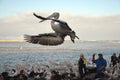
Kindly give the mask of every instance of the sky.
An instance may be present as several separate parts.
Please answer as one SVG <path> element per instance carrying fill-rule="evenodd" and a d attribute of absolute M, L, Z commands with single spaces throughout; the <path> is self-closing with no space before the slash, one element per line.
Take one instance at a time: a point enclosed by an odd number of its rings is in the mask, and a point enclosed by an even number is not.
<path fill-rule="evenodd" d="M 80 37 L 81 40 L 120 40 L 120 0 L 0 0 L 0 28 L 1 26 L 0 33 L 0 39 L 16 39 L 23 39 L 24 34 L 35 34 L 52 32 L 53 31 L 50 26 L 50 22 L 48 21 L 47 21 L 43 23 L 37 23 L 40 21 L 31 14 L 34 12 L 42 16 L 47 16 L 53 13 L 54 12 L 59 12 L 60 14 L 60 19 L 66 21 L 73 30 L 75 30 L 76 34 Z M 44 29 L 43 27 L 44 25 Z"/>

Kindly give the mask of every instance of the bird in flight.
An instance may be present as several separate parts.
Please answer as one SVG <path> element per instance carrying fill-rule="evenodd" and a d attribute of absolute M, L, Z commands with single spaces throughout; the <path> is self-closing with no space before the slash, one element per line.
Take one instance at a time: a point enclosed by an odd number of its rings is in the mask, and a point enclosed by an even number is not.
<path fill-rule="evenodd" d="M 36 35 L 26 35 L 24 36 L 26 41 L 30 43 L 38 44 L 45 45 L 54 45 L 52 46 L 57 45 L 59 45 L 63 43 L 64 42 L 64 38 L 67 36 L 70 36 L 72 42 L 74 43 L 75 38 L 79 39 L 76 35 L 76 33 L 68 26 L 67 22 L 63 21 L 58 19 L 60 14 L 58 12 L 54 12 L 54 13 L 47 17 L 43 17 L 38 15 L 34 13 L 33 14 L 33 15 L 41 20 L 40 22 L 45 22 L 43 21 L 50 20 L 51 22 L 51 26 L 54 31 L 54 33 L 47 33 Z"/>

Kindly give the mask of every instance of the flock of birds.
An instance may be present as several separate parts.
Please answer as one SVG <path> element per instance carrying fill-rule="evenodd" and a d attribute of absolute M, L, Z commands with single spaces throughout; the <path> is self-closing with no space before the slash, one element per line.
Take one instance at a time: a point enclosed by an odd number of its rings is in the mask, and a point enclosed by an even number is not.
<path fill-rule="evenodd" d="M 54 45 L 52 46 L 57 45 L 59 45 L 63 43 L 64 42 L 64 38 L 67 36 L 70 36 L 71 41 L 74 43 L 75 38 L 79 39 L 76 35 L 76 34 L 68 25 L 65 21 L 62 21 L 58 19 L 60 15 L 58 12 L 55 12 L 49 16 L 45 18 L 46 17 L 38 16 L 37 14 L 33 13 L 34 16 L 42 20 L 39 22 L 47 21 L 45 20 L 50 20 L 51 22 L 51 26 L 54 31 L 54 33 L 47 33 L 36 35 L 26 35 L 24 36 L 26 41 L 30 43 L 38 44 L 45 45 Z"/>

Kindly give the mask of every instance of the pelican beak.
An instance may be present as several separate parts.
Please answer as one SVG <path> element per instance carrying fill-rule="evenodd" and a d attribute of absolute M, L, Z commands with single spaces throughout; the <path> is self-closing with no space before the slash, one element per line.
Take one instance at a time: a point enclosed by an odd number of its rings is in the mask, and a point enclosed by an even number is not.
<path fill-rule="evenodd" d="M 72 39 L 71 40 L 74 44 L 75 41 Z"/>

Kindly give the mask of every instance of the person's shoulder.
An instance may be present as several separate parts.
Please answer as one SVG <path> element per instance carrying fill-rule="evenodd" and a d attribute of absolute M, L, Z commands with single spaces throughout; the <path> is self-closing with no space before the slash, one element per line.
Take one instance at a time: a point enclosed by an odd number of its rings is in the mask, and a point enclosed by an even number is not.
<path fill-rule="evenodd" d="M 103 60 L 103 62 L 107 62 L 106 59 L 103 58 L 102 62 Z"/>

